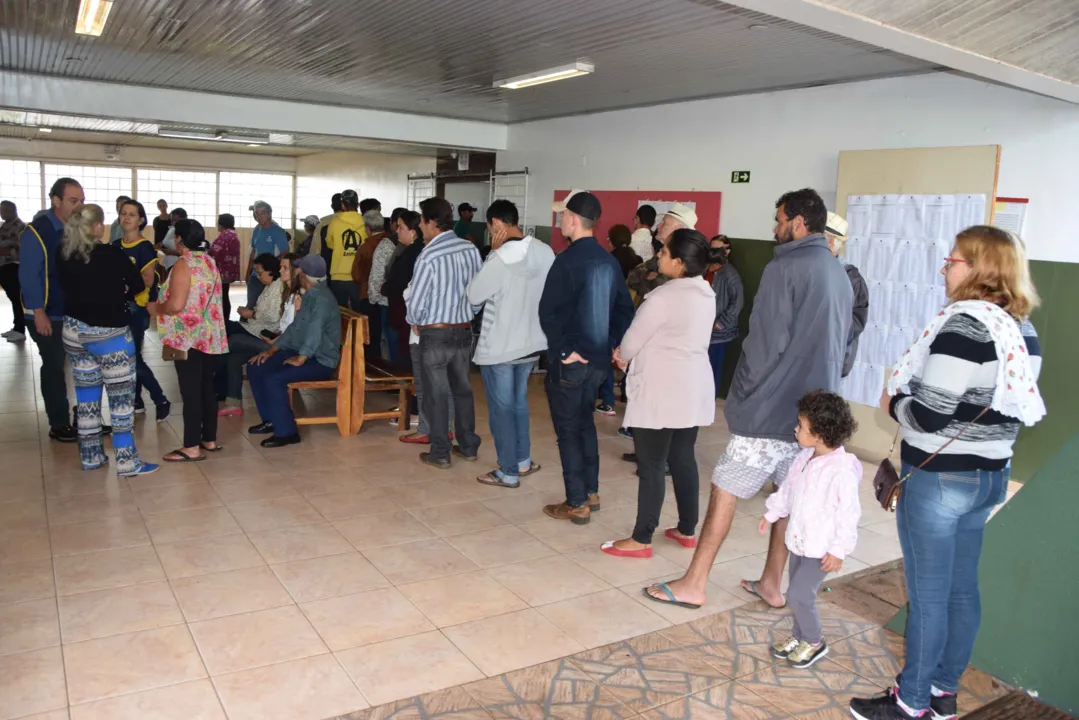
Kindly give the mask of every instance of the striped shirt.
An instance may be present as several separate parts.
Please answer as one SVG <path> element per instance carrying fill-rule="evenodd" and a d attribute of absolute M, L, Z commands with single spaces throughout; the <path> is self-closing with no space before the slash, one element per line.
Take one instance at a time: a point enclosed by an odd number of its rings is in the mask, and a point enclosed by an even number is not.
<path fill-rule="evenodd" d="M 930 353 L 924 366 L 910 382 L 911 395 L 897 394 L 891 402 L 891 415 L 902 427 L 902 461 L 918 467 L 953 437 L 964 433 L 922 469 L 932 472 L 983 470 L 996 471 L 1004 469 L 1012 456 L 1012 448 L 1019 432 L 1020 421 L 991 409 L 974 422 L 979 413 L 991 403 L 996 383 L 998 364 L 996 349 L 988 330 L 981 322 L 966 314 L 956 314 L 944 324 L 930 346 Z M 1019 325 L 1029 353 L 1032 369 L 1036 379 L 1041 368 L 1041 350 L 1036 331 L 1028 320 Z"/>
<path fill-rule="evenodd" d="M 480 270 L 482 263 L 478 250 L 471 242 L 459 238 L 450 230 L 437 236 L 426 245 L 417 259 L 411 285 L 411 293 L 406 305 L 406 321 L 413 326 L 471 323 L 478 309 L 470 304 L 467 298 L 467 289 L 472 279 Z"/>

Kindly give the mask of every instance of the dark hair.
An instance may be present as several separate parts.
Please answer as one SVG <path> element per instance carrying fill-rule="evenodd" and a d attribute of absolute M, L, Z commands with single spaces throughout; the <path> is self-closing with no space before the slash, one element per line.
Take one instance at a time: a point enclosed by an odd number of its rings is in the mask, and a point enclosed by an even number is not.
<path fill-rule="evenodd" d="M 408 209 L 403 207 L 396 207 L 392 212 L 389 218 L 390 225 L 391 229 L 396 226 L 396 223 L 403 213 L 408 212 Z"/>
<path fill-rule="evenodd" d="M 343 211 L 356 210 L 358 205 L 363 206 L 359 201 L 357 193 L 354 190 L 348 189 L 341 193 L 341 207 Z"/>
<path fill-rule="evenodd" d="M 615 248 L 629 246 L 631 242 L 632 234 L 630 228 L 623 224 L 616 224 L 609 229 L 608 234 L 608 238 L 612 247 Z"/>
<path fill-rule="evenodd" d="M 176 216 L 182 220 L 188 218 L 187 212 L 183 207 L 178 207 L 170 211 L 170 216 Z"/>
<path fill-rule="evenodd" d="M 798 414 L 805 417 L 808 422 L 810 432 L 821 439 L 828 448 L 833 449 L 839 448 L 852 437 L 858 426 L 854 418 L 849 403 L 837 394 L 820 390 L 813 390 L 805 394 L 798 402 Z"/>
<path fill-rule="evenodd" d="M 774 206 L 778 209 L 782 207 L 787 218 L 791 220 L 798 216 L 802 217 L 808 230 L 812 233 L 823 233 L 826 227 L 827 209 L 822 199 L 816 191 L 810 188 L 787 192 L 779 198 Z"/>
<path fill-rule="evenodd" d="M 224 213 L 219 215 L 217 222 L 218 226 L 225 229 L 235 229 L 235 218 L 232 214 Z"/>
<path fill-rule="evenodd" d="M 667 250 L 671 258 L 682 260 L 685 271 L 685 277 L 697 277 L 703 275 L 709 265 L 721 262 L 723 255 L 721 249 L 710 247 L 710 241 L 699 231 L 682 228 L 673 232 L 667 244 Z"/>
<path fill-rule="evenodd" d="M 371 210 L 381 210 L 381 204 L 379 200 L 372 198 L 366 198 L 359 203 L 359 213 L 362 215 Z"/>
<path fill-rule="evenodd" d="M 641 224 L 651 227 L 655 224 L 657 213 L 654 207 L 650 205 L 643 205 L 638 208 L 635 218 L 640 221 Z"/>
<path fill-rule="evenodd" d="M 400 216 L 398 220 L 402 221 L 409 230 L 416 232 L 418 242 L 423 243 L 422 233 L 420 229 L 420 224 L 422 217 L 420 213 L 406 209 Z"/>
<path fill-rule="evenodd" d="M 4 199 L 6 200 L 0 200 L 0 206 L 11 206 L 13 209 L 17 209 L 16 204 L 12 201 L 8 200 Z"/>
<path fill-rule="evenodd" d="M 433 197 L 425 200 L 420 203 L 420 210 L 422 219 L 428 222 L 434 222 L 440 231 L 447 231 L 452 229 L 454 222 L 454 210 L 451 204 L 443 198 L 437 197 Z"/>
<path fill-rule="evenodd" d="M 486 214 L 486 219 L 489 224 L 495 219 L 499 220 L 508 225 L 517 226 L 519 222 L 519 214 L 516 205 L 508 200 L 500 199 L 494 201 L 488 208 Z"/>
<path fill-rule="evenodd" d="M 81 187 L 80 183 L 72 178 L 68 177 L 62 177 L 55 181 L 50 190 L 49 197 L 63 198 L 64 193 L 67 187 L 72 185 Z"/>
<path fill-rule="evenodd" d="M 121 203 L 121 210 L 125 207 L 130 205 L 135 207 L 140 218 L 139 229 L 141 232 L 147 225 L 147 216 L 143 205 L 138 201 L 128 198 Z"/>
<path fill-rule="evenodd" d="M 278 258 L 271 253 L 263 253 L 254 258 L 254 265 L 260 265 L 265 271 L 270 272 L 274 279 L 280 278 L 280 262 Z"/>
<path fill-rule="evenodd" d="M 298 277 L 296 273 L 292 271 L 288 284 L 284 284 L 280 310 L 283 315 L 286 303 L 292 299 L 299 290 L 300 286 Z M 299 254 L 292 252 L 286 252 L 278 258 L 280 270 L 280 263 L 285 260 L 289 260 L 290 268 L 294 266 L 296 261 L 300 258 Z M 280 278 L 280 271 L 278 275 Z"/>
<path fill-rule="evenodd" d="M 167 206 L 168 204 L 167 200 L 163 199 L 165 198 L 161 198 L 156 201 L 157 206 L 163 203 Z"/>
<path fill-rule="evenodd" d="M 208 248 L 209 244 L 206 238 L 204 228 L 198 221 L 184 217 L 175 224 L 175 235 L 183 245 L 192 251 L 204 251 Z"/>
<path fill-rule="evenodd" d="M 342 193 L 335 193 L 331 198 L 331 207 L 334 212 L 339 212 L 343 210 L 342 197 Z"/>

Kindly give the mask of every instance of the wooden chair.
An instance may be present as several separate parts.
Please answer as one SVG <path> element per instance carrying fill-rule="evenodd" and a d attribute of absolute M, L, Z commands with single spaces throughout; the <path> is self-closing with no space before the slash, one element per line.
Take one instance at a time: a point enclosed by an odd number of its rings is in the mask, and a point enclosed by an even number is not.
<path fill-rule="evenodd" d="M 290 407 L 293 407 L 293 391 L 308 389 L 336 389 L 336 414 L 327 416 L 296 417 L 296 425 L 336 424 L 341 436 L 353 434 L 352 424 L 353 420 L 352 411 L 353 390 L 355 385 L 354 358 L 355 339 L 359 331 L 360 321 L 356 318 L 362 318 L 365 324 L 366 318 L 342 309 L 342 343 L 340 361 L 332 379 L 321 381 L 305 381 L 288 384 Z"/>
<path fill-rule="evenodd" d="M 368 319 L 363 315 L 357 315 L 360 319 L 353 356 L 354 376 L 353 382 L 352 433 L 358 434 L 366 420 L 390 419 L 397 418 L 399 430 L 408 430 L 410 423 L 409 402 L 414 389 L 414 376 L 403 369 L 394 367 L 378 358 L 366 359 L 364 346 L 370 342 Z M 365 411 L 366 392 L 385 392 L 394 390 L 398 391 L 398 410 L 370 412 Z"/>

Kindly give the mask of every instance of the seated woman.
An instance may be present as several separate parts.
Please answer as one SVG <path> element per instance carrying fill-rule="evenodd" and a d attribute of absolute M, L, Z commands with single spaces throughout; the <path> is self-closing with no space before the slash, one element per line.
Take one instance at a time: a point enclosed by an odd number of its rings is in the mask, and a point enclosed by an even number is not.
<path fill-rule="evenodd" d="M 299 443 L 300 438 L 294 416 L 289 404 L 288 383 L 325 380 L 332 376 L 340 360 L 341 336 L 341 316 L 337 301 L 326 284 L 327 268 L 323 258 L 310 254 L 293 262 L 291 268 L 304 292 L 304 300 L 295 320 L 275 342 L 250 360 L 247 374 L 262 423 L 249 428 L 249 433 L 272 435 L 261 442 L 262 447 L 272 448 Z"/>
<path fill-rule="evenodd" d="M 127 477 L 151 473 L 159 469 L 158 465 L 143 462 L 136 449 L 133 436 L 135 389 L 135 349 L 127 303 L 146 288 L 142 275 L 118 245 L 107 244 L 102 208 L 89 203 L 72 213 L 65 226 L 58 267 L 61 287 L 65 295 L 66 314 L 63 327 L 63 344 L 71 363 L 77 403 L 76 411 L 80 458 L 84 470 L 93 470 L 108 463 L 102 441 L 101 397 L 103 385 L 108 395 L 118 476 Z"/>
<path fill-rule="evenodd" d="M 256 257 L 253 274 L 265 286 L 253 309 L 243 306 L 237 308 L 241 321 L 226 320 L 226 330 L 229 346 L 224 369 L 227 375 L 226 404 L 217 411 L 220 416 L 234 416 L 242 413 L 243 368 L 250 358 L 263 351 L 279 332 L 282 309 L 283 283 L 280 278 L 280 260 L 271 254 L 265 253 Z"/>
<path fill-rule="evenodd" d="M 280 280 L 282 284 L 281 314 L 278 328 L 275 333 L 275 339 L 283 333 L 294 320 L 301 304 L 302 296 L 302 289 L 299 284 L 298 278 L 292 271 L 292 264 L 302 256 L 296 253 L 289 252 L 280 257 Z"/>

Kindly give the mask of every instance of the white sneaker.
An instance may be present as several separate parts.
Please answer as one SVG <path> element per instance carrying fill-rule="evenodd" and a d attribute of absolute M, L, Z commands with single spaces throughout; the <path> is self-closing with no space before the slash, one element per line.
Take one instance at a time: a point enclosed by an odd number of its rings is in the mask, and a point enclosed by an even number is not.
<path fill-rule="evenodd" d="M 17 343 L 25 342 L 25 334 L 17 332 L 13 330 L 6 333 L 4 333 L 3 336 L 8 342 Z"/>

